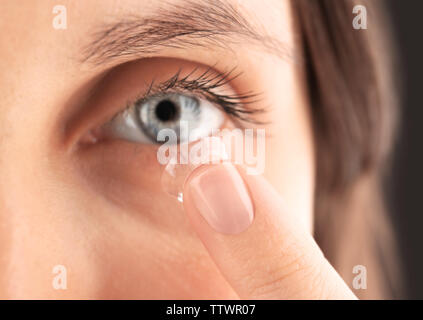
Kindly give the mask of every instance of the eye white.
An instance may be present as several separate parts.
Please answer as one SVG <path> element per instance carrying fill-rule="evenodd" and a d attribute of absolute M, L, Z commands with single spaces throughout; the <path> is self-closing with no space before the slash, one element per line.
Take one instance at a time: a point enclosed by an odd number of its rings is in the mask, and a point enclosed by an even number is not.
<path fill-rule="evenodd" d="M 211 103 L 205 99 L 201 99 L 183 94 L 171 93 L 146 99 L 141 103 L 136 103 L 117 115 L 103 127 L 107 136 L 126 140 L 139 143 L 157 143 L 157 136 L 161 129 L 169 129 L 173 130 L 178 138 L 178 142 L 192 142 L 212 134 L 212 130 L 219 129 L 222 125 L 224 121 L 224 113 Z M 168 103 L 169 107 L 172 103 L 175 107 L 175 113 L 157 113 L 159 105 L 163 109 L 164 102 Z M 172 120 L 165 117 L 169 115 L 175 116 Z"/>

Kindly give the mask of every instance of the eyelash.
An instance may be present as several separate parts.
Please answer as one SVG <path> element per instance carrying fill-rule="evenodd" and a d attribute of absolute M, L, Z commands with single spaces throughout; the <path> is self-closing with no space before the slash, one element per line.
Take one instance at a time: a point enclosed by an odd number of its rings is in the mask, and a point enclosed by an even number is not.
<path fill-rule="evenodd" d="M 193 79 L 189 78 L 199 69 L 196 68 L 187 75 L 181 78 L 181 70 L 167 80 L 156 84 L 154 80 L 150 83 L 147 91 L 135 100 L 135 103 L 142 104 L 147 99 L 171 93 L 186 94 L 196 94 L 221 108 L 225 113 L 229 115 L 238 126 L 243 127 L 243 122 L 254 124 L 265 124 L 255 118 L 256 115 L 265 112 L 265 108 L 245 108 L 245 106 L 251 104 L 259 102 L 259 98 L 260 94 L 249 92 L 242 94 L 237 94 L 229 95 L 217 93 L 216 90 L 230 83 L 243 73 L 238 73 L 234 75 L 235 68 L 227 72 L 221 73 L 209 68 L 200 75 Z M 134 103 L 128 103 L 126 108 L 130 108 Z"/>

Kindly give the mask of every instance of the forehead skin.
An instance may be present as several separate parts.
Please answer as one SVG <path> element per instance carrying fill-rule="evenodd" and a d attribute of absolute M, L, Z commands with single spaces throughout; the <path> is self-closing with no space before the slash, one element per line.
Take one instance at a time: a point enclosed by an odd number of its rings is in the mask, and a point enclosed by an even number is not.
<path fill-rule="evenodd" d="M 193 4 L 207 8 L 227 6 L 238 12 L 261 38 L 270 37 L 280 40 L 279 47 L 284 52 L 283 46 L 292 46 L 291 24 L 287 1 L 270 0 L 265 2 L 255 0 L 243 1 L 228 0 L 212 1 L 207 0 L 199 1 L 174 0 L 168 1 L 87 1 L 83 3 L 71 1 L 61 2 L 67 8 L 67 30 L 55 30 L 52 26 L 53 15 L 52 10 L 58 4 L 54 1 L 22 1 L 20 7 L 12 0 L 2 2 L 1 21 L 2 39 L 3 49 L 1 54 L 19 61 L 19 55 L 30 56 L 39 62 L 48 61 L 60 63 L 60 67 L 65 67 L 69 64 L 78 64 L 78 60 L 82 55 L 81 49 L 86 47 L 91 41 L 95 33 L 115 23 L 119 23 L 139 18 L 140 22 L 144 17 L 156 17 L 164 12 L 170 14 L 179 8 L 188 11 Z M 238 43 L 233 49 L 258 45 L 249 39 L 244 39 L 247 43 L 243 43 L 238 39 L 234 39 Z M 210 54 L 213 43 L 207 48 L 203 48 L 201 54 Z M 183 56 L 183 50 L 172 50 L 172 55 Z M 190 49 L 190 56 L 196 56 L 196 52 Z M 22 48 L 26 48 L 26 52 L 21 52 Z M 197 37 L 197 41 L 201 41 L 201 37 Z M 193 19 L 201 20 L 200 16 Z M 228 39 L 236 36 L 232 34 Z M 220 57 L 216 52 L 215 57 Z M 209 12 L 203 12 L 205 16 Z"/>

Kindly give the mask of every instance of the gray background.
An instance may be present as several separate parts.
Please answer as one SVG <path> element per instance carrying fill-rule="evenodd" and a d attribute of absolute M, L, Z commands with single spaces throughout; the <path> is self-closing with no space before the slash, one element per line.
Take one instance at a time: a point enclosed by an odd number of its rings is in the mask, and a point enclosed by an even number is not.
<path fill-rule="evenodd" d="M 394 157 L 394 164 L 388 196 L 391 203 L 394 222 L 398 230 L 402 260 L 405 267 L 404 274 L 408 289 L 404 298 L 423 299 L 423 214 L 422 205 L 423 199 L 422 184 L 422 172 L 421 167 L 423 163 L 422 151 L 423 145 L 423 35 L 423 0 L 386 0 L 391 10 L 393 28 L 396 34 L 395 38 L 400 50 L 403 73 L 403 88 L 402 111 L 403 115 L 401 133 Z"/>

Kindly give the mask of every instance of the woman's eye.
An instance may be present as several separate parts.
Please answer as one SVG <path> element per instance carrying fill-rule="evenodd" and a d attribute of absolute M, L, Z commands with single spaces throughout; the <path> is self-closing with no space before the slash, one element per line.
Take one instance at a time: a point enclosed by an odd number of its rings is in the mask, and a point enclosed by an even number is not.
<path fill-rule="evenodd" d="M 158 135 L 161 130 L 172 130 L 177 138 L 177 143 L 191 142 L 202 138 L 211 134 L 212 130 L 219 129 L 223 124 L 225 117 L 223 112 L 207 100 L 181 93 L 168 93 L 155 95 L 137 101 L 118 114 L 110 121 L 103 126 L 104 135 L 108 137 L 125 139 L 133 142 L 144 143 L 161 143 L 164 141 L 158 141 Z"/>

